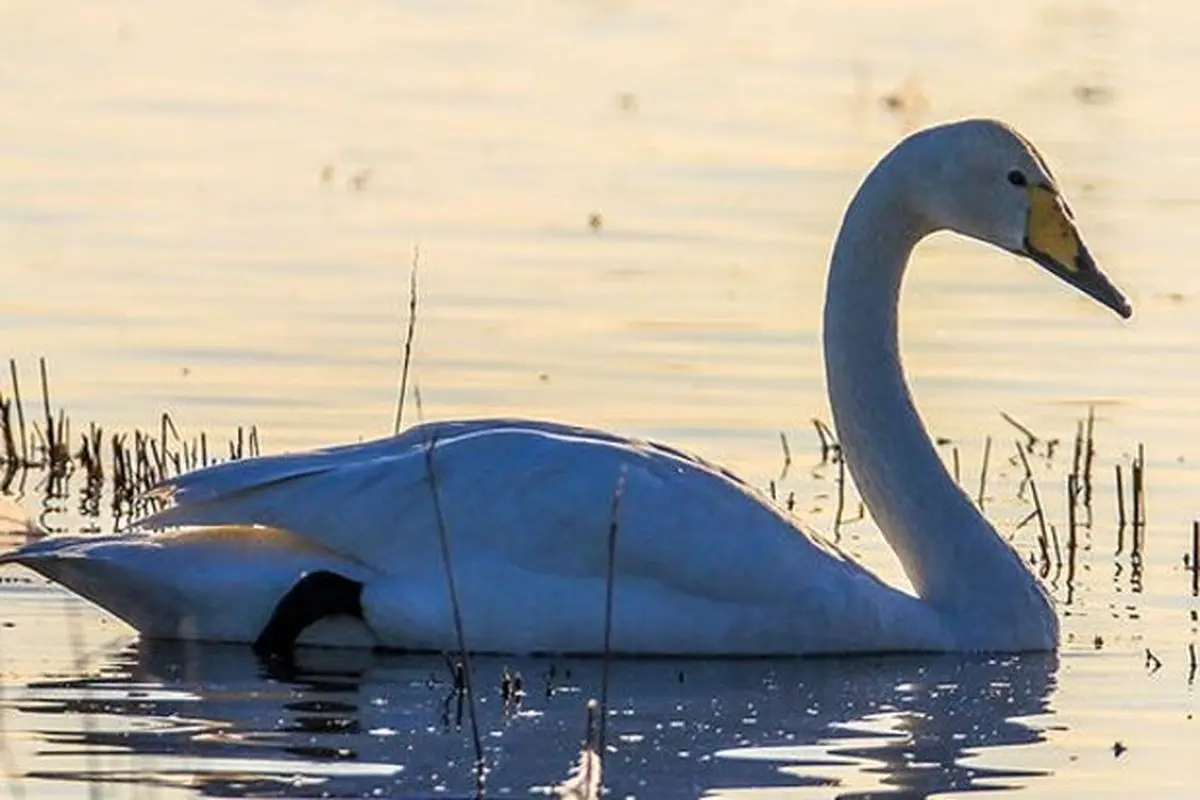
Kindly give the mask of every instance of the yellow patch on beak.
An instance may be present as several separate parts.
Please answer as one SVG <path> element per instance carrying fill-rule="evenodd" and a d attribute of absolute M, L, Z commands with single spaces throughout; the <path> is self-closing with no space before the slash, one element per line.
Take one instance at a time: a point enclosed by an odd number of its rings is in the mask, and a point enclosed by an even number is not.
<path fill-rule="evenodd" d="M 1030 185 L 1027 189 L 1029 200 L 1029 209 L 1026 226 L 1026 247 L 1033 251 L 1051 259 L 1066 272 L 1074 273 L 1079 271 L 1078 260 L 1082 247 L 1078 234 L 1059 196 L 1051 189 L 1044 186 Z"/>

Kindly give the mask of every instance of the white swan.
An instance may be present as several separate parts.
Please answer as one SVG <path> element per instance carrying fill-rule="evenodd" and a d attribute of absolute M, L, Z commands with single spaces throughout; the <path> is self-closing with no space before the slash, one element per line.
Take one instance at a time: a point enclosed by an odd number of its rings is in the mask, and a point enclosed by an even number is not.
<path fill-rule="evenodd" d="M 1092 262 L 1050 172 L 1033 147 L 1012 129 L 996 121 L 970 120 L 924 130 L 899 143 L 869 174 L 847 210 L 831 261 L 824 317 L 824 349 L 831 405 L 848 465 L 869 509 L 901 561 L 917 596 L 886 585 L 835 547 L 804 530 L 731 474 L 669 447 L 561 424 L 511 419 L 426 423 L 393 438 L 308 453 L 267 457 L 204 469 L 166 482 L 174 504 L 124 535 L 44 539 L 0 558 L 32 568 L 106 608 L 148 636 L 254 642 L 267 650 L 288 649 L 315 619 L 325 626 L 322 640 L 363 642 L 400 648 L 446 650 L 456 646 L 426 452 L 431 443 L 436 489 L 449 539 L 468 645 L 477 651 L 594 653 L 602 649 L 610 508 L 618 474 L 625 473 L 616 560 L 612 647 L 622 653 L 734 655 L 970 650 L 1007 651 L 1052 649 L 1058 642 L 1058 624 L 1051 602 L 1023 563 L 948 476 L 912 404 L 897 350 L 898 298 L 910 251 L 927 234 L 946 228 L 1024 256 L 1127 318 L 1131 306 Z"/>

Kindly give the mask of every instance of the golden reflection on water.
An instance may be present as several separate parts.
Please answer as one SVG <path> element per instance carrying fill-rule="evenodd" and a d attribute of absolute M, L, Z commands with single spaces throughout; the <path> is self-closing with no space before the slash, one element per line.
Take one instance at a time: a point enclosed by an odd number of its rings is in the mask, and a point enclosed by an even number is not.
<path fill-rule="evenodd" d="M 1045 435 L 1068 438 L 1089 404 L 1097 404 L 1104 475 L 1141 440 L 1150 454 L 1151 563 L 1164 577 L 1135 599 L 1096 539 L 1096 583 L 1111 590 L 1085 617 L 1066 620 L 1080 647 L 1099 630 L 1124 653 L 1151 646 L 1175 653 L 1196 636 L 1179 564 L 1200 481 L 1196 412 L 1200 285 L 1192 254 L 1200 245 L 1200 173 L 1193 169 L 1199 131 L 1190 91 L 1196 76 L 1194 4 L 1043 1 L 972 7 L 946 0 L 894 3 L 631 3 L 291 4 L 215 2 L 196 8 L 123 0 L 101 6 L 20 1 L 0 7 L 0 132 L 0 333 L 8 355 L 30 367 L 46 354 L 56 399 L 80 421 L 145 427 L 167 408 L 186 426 L 221 431 L 256 422 L 272 450 L 354 439 L 391 430 L 410 257 L 419 244 L 422 288 L 414 372 L 426 416 L 540 415 L 666 438 L 728 464 L 761 485 L 778 470 L 780 429 L 808 453 L 808 418 L 827 417 L 818 342 L 825 259 L 842 210 L 865 170 L 909 128 L 967 114 L 1003 116 L 1037 142 L 1060 178 L 1096 258 L 1132 296 L 1136 318 L 1126 325 L 1011 257 L 945 236 L 922 245 L 906 291 L 904 322 L 905 361 L 932 431 L 956 440 L 968 469 L 977 470 L 983 436 L 1011 437 L 997 412 L 1004 409 Z M 865 527 L 854 547 L 893 576 L 890 557 Z M 1063 688 L 1062 703 L 1086 729 L 1091 701 Z M 1193 702 L 1171 687 L 1164 701 L 1177 717 Z M 1122 599 L 1155 611 L 1131 621 Z"/>
<path fill-rule="evenodd" d="M 6 252 L 4 318 L 15 352 L 48 352 L 61 396 L 82 414 L 139 422 L 165 406 L 209 424 L 260 421 L 281 447 L 312 444 L 384 430 L 391 403 L 408 259 L 419 242 L 424 262 L 418 376 L 430 414 L 535 413 L 663 433 L 662 409 L 684 416 L 692 445 L 706 445 L 705 429 L 740 430 L 742 442 L 719 445 L 716 455 L 752 460 L 759 436 L 821 410 L 823 395 L 815 341 L 825 256 L 843 206 L 865 168 L 911 124 L 965 114 L 1002 114 L 1038 140 L 1059 171 L 1097 253 L 1139 302 L 1132 332 L 1001 255 L 962 244 L 930 243 L 912 277 L 906 319 L 907 355 L 921 396 L 936 424 L 964 433 L 994 420 L 994 406 L 1133 394 L 1112 379 L 1147 357 L 1164 338 L 1187 339 L 1190 313 L 1167 327 L 1153 288 L 1169 264 L 1143 262 L 1139 229 L 1159 221 L 1147 205 L 1195 194 L 1166 163 L 1147 172 L 1142 147 L 1161 151 L 1161 126 L 1121 110 L 1160 86 L 1125 86 L 1142 41 L 1124 33 L 1155 22 L 1119 16 L 1152 12 L 1036 4 L 1012 7 L 982 28 L 969 23 L 952 3 L 906 4 L 904 26 L 880 10 L 695 6 L 684 15 L 665 8 L 546 4 L 513 14 L 487 4 L 457 8 L 364 6 L 338 14 L 319 4 L 284 12 L 271 6 L 214 5 L 201 19 L 148 4 L 120 6 L 103 15 L 27 4 L 9 10 L 6 49 L 16 61 L 0 80 L 21 99 L 0 111 L 9 142 L 1 158 L 0 231 Z M 919 119 L 887 111 L 878 98 L 914 82 L 928 102 Z M 1121 359 L 1111 370 L 1080 370 L 1077 345 Z M 955 375 L 987 380 L 986 396 L 955 397 Z M 1081 103 L 1072 90 L 1095 84 L 1110 88 L 1111 102 Z M 1187 375 L 1185 353 L 1155 375 Z M 645 326 L 667 323 L 677 335 L 646 335 Z M 1172 277 L 1172 290 L 1188 298 L 1191 287 Z M 593 212 L 605 221 L 597 233 L 586 225 Z"/>

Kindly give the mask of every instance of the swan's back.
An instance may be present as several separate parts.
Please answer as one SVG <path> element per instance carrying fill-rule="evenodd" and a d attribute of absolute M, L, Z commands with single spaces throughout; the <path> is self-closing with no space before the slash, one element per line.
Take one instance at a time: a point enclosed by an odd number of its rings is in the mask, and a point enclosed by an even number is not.
<path fill-rule="evenodd" d="M 626 641 L 624 649 L 642 652 L 832 652 L 877 647 L 880 637 L 932 638 L 930 631 L 883 632 L 916 602 L 879 581 L 832 544 L 803 529 L 754 490 L 724 470 L 673 448 L 567 425 L 519 420 L 483 420 L 421 424 L 396 437 L 321 451 L 223 464 L 166 482 L 174 505 L 142 522 L 144 526 L 263 524 L 308 538 L 348 559 L 387 574 L 396 618 L 421 617 L 405 624 L 424 630 L 447 612 L 439 549 L 439 523 L 428 472 L 431 461 L 446 533 L 450 537 L 456 574 L 462 576 L 464 614 L 476 629 L 495 639 L 495 649 L 537 649 L 537 642 L 522 640 L 521 614 L 540 617 L 534 628 L 562 642 L 571 638 L 563 629 L 601 613 L 614 491 L 622 474 L 616 571 L 629 616 L 625 631 L 652 633 L 657 641 Z M 551 647 L 595 651 L 597 642 L 580 640 L 577 648 Z M 663 636 L 663 630 L 678 632 L 678 642 Z"/>
<path fill-rule="evenodd" d="M 165 481 L 157 490 L 172 506 L 140 522 L 139 527 L 227 524 L 263 524 L 300 534 L 336 552 L 365 561 L 385 559 L 407 546 L 417 546 L 415 532 L 434 526 L 430 466 L 442 501 L 446 525 L 467 558 L 477 543 L 495 550 L 530 550 L 530 556 L 549 543 L 548 532 L 577 548 L 606 543 L 616 482 L 624 472 L 620 532 L 631 536 L 650 525 L 649 537 L 677 550 L 682 545 L 711 546 L 709 531 L 735 551 L 754 551 L 741 536 L 765 535 L 768 540 L 751 539 L 759 549 L 774 541 L 785 547 L 817 550 L 836 562 L 850 563 L 850 558 L 832 543 L 798 525 L 733 473 L 676 448 L 566 424 L 508 419 L 437 422 L 418 425 L 395 437 L 315 451 L 225 463 Z M 777 559 L 779 551 L 761 555 Z"/>

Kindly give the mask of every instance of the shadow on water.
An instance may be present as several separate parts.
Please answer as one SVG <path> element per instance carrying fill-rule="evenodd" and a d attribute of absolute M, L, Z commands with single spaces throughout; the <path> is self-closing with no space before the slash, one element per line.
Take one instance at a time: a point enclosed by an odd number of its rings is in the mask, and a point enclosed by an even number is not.
<path fill-rule="evenodd" d="M 39 781 L 82 782 L 116 793 L 171 787 L 213 796 L 471 796 L 471 739 L 456 718 L 455 695 L 446 661 L 437 655 L 401 656 L 326 650 L 307 650 L 285 671 L 266 667 L 245 648 L 144 642 L 111 654 L 92 675 L 8 687 L 7 706 L 38 745 L 37 769 L 23 779 L 36 792 Z M 612 713 L 605 773 L 613 797 L 689 798 L 741 788 L 773 787 L 786 793 L 852 796 L 896 792 L 906 796 L 1022 785 L 1040 772 L 973 768 L 966 761 L 982 750 L 1041 741 L 1042 729 L 1024 718 L 1048 713 L 1058 667 L 1057 655 L 1046 654 L 1002 657 L 877 657 L 846 659 L 707 661 L 617 661 L 611 676 Z M 479 708 L 489 768 L 488 795 L 548 793 L 578 753 L 588 699 L 599 692 L 599 660 L 482 658 L 475 661 Z M 519 704 L 502 700 L 500 683 L 505 670 L 521 672 L 525 696 Z"/>

